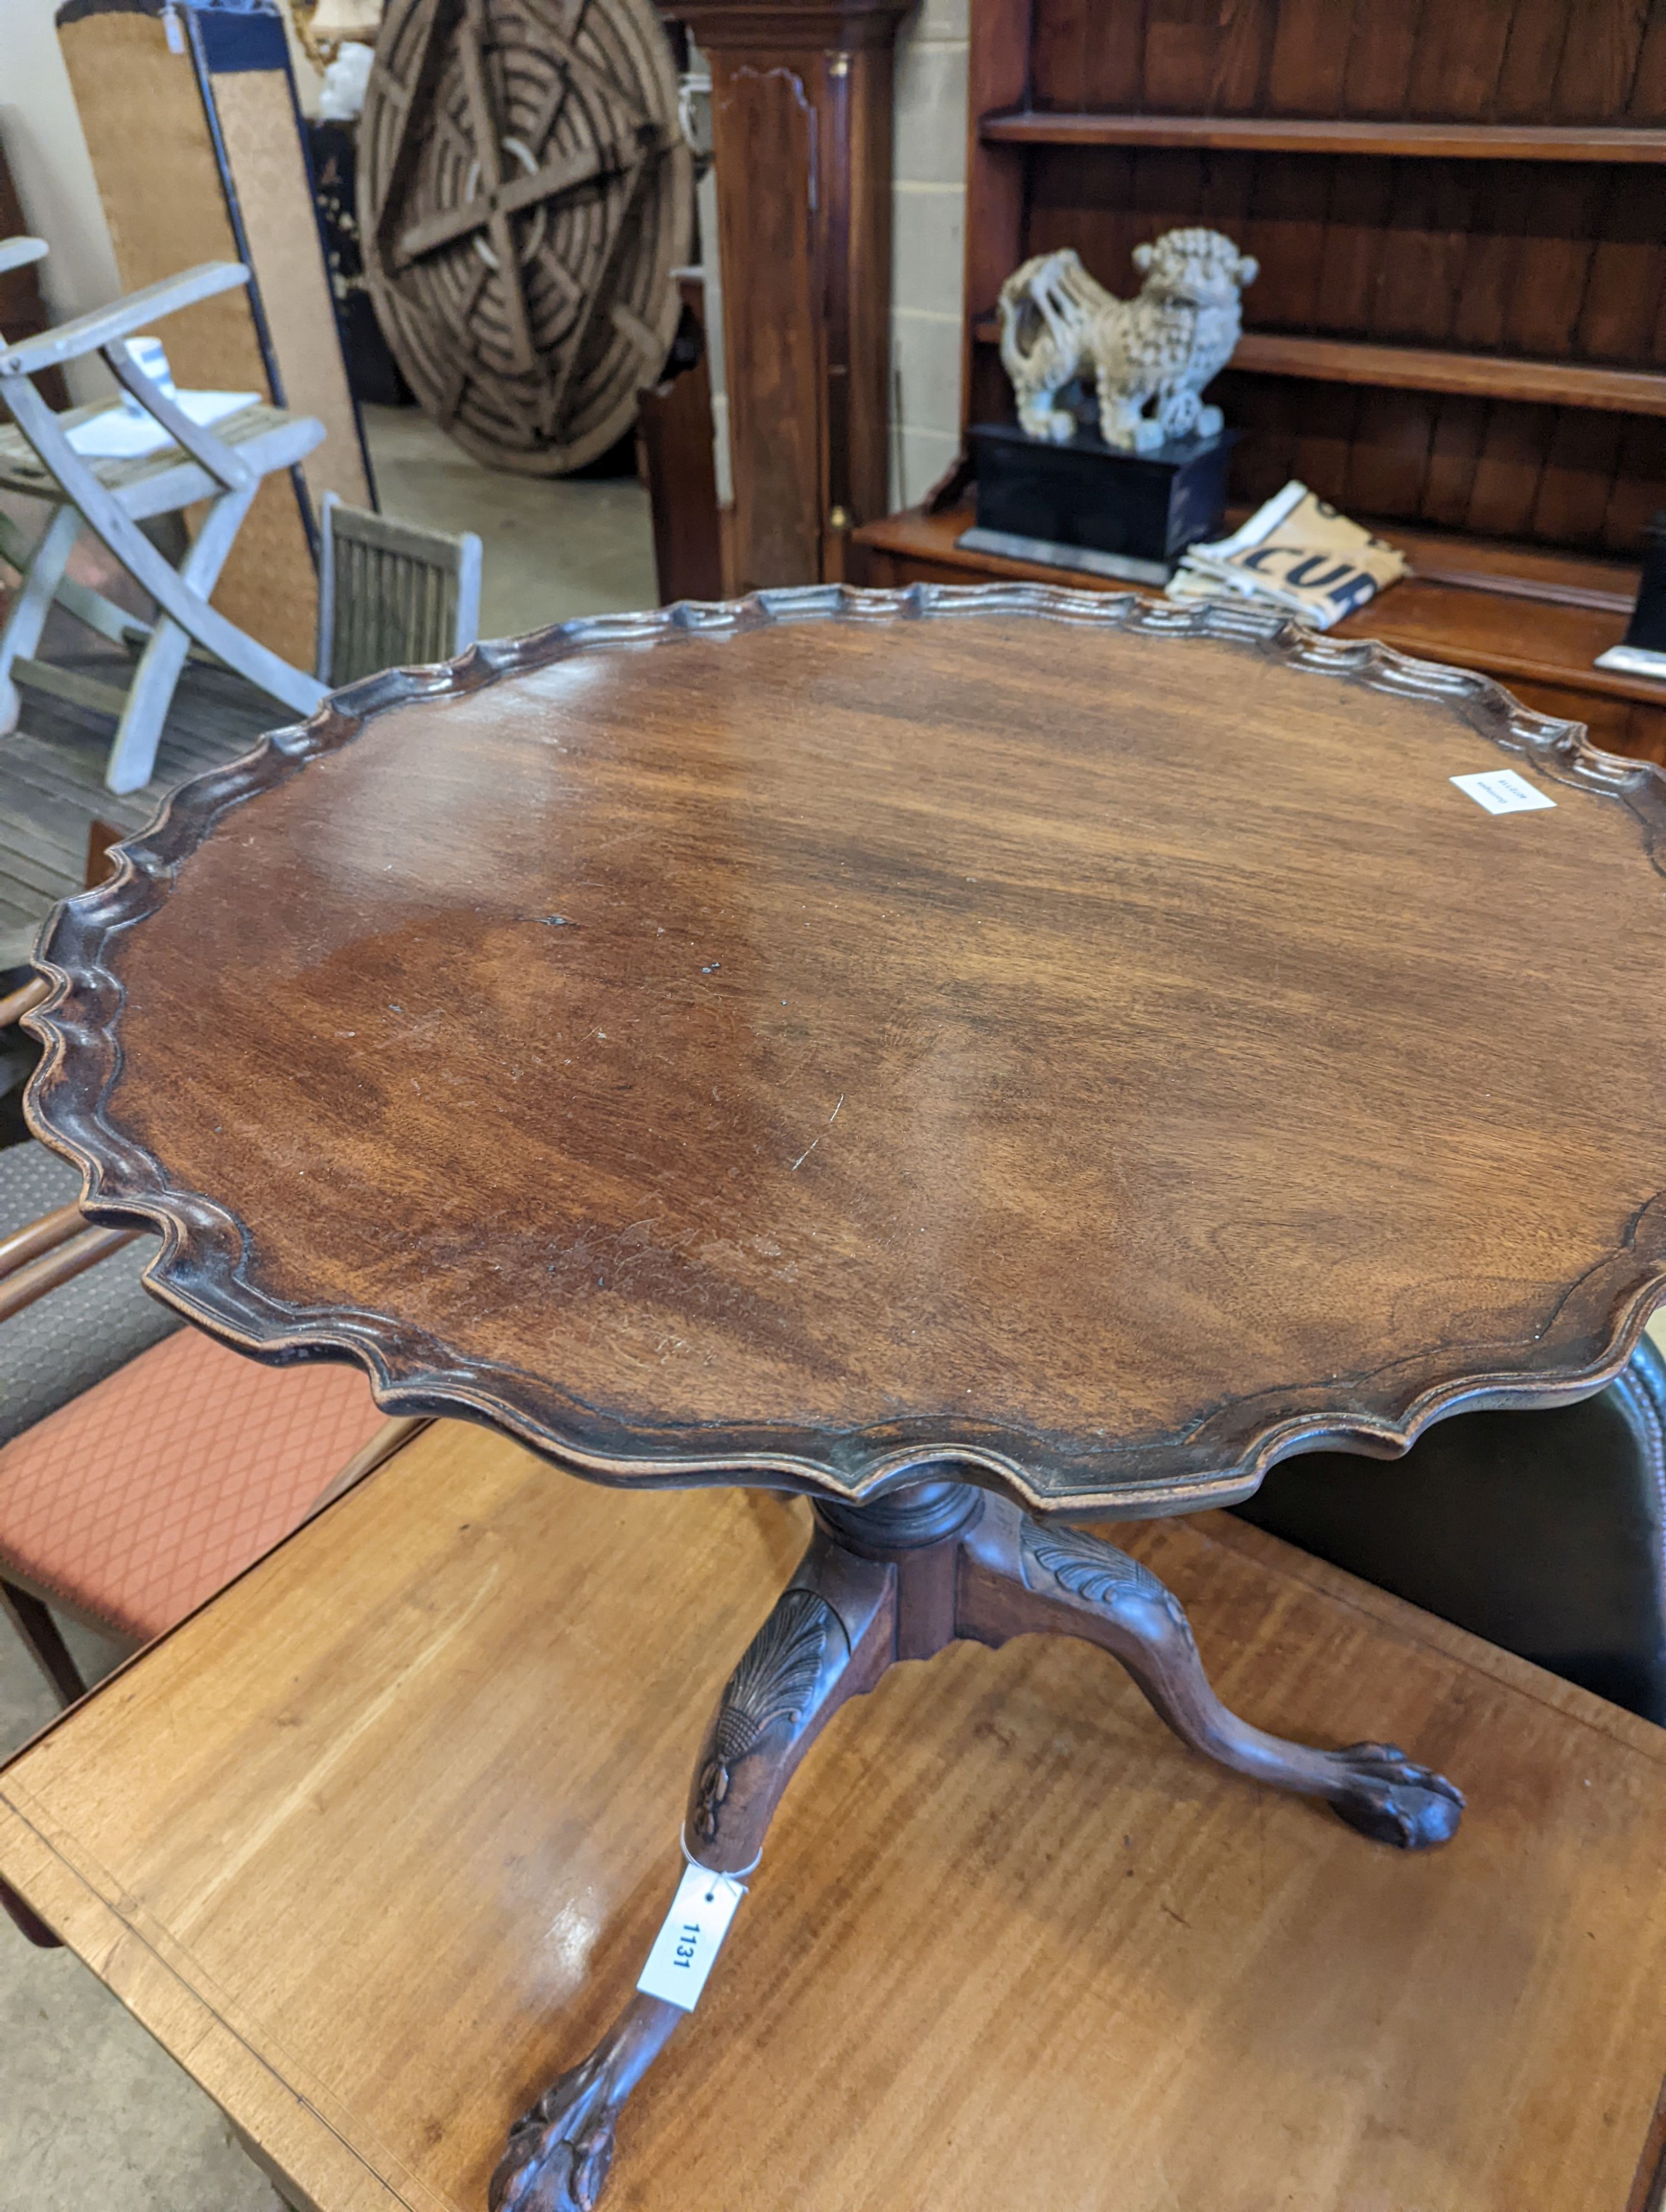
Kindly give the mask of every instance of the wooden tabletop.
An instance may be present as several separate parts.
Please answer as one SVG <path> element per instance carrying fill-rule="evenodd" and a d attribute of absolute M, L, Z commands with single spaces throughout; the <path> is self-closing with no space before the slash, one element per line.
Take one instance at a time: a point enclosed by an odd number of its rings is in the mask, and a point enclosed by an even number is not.
<path fill-rule="evenodd" d="M 493 1418 L 579 1471 L 639 1480 L 770 1480 L 842 1496 L 950 1462 L 1037 1507 L 1156 1511 L 1247 1493 L 1275 1456 L 1323 1439 L 1389 1452 L 1454 1406 L 1578 1396 L 1616 1371 L 1666 1280 L 1666 1074 L 1655 1015 L 1666 949 L 1661 778 L 1518 708 L 1486 678 L 1276 629 L 1253 615 L 1013 586 L 771 594 L 735 606 L 582 622 L 423 674 L 376 679 L 243 763 L 186 787 L 113 881 L 59 913 L 42 956 L 61 992 L 34 1023 L 49 1047 L 32 1118 L 86 1169 L 94 1215 L 166 1229 L 155 1285 L 185 1311 L 254 1352 L 359 1357 L 388 1408 Z M 1453 781 L 1507 768 L 1541 806 L 1495 816 Z"/>
<path fill-rule="evenodd" d="M 1666 1734 L 1219 1515 L 1119 1532 L 1183 1597 L 1214 1678 L 1258 1723 L 1308 1739 L 1391 1734 L 1463 1778 L 1469 1811 L 1444 1850 L 1417 1858 L 1371 1846 L 1317 1806 L 1262 1791 L 1184 1751 L 1105 1656 L 1062 1638 L 952 1648 L 930 1668 L 902 1667 L 830 1726 L 788 1797 L 698 2010 L 627 2112 L 608 2199 L 621 2212 L 1642 2212 L 1656 2204 L 1654 2118 L 1666 2063 Z M 0 1775 L 0 1869 L 259 2145 L 296 2205 L 325 2212 L 478 2212 L 509 2119 L 593 2039 L 635 1978 L 681 1869 L 676 1826 L 692 1747 L 731 1656 L 769 1609 L 806 1538 L 805 1504 L 728 1489 L 648 1499 L 550 1477 L 531 1455 L 477 1428 L 441 1424 L 64 1719 Z"/>

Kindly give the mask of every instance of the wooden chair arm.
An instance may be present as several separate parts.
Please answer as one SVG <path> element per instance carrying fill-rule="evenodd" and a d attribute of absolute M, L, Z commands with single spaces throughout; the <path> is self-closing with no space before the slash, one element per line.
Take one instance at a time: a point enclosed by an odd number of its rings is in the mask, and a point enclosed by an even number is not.
<path fill-rule="evenodd" d="M 78 1204 L 73 1202 L 53 1210 L 0 1239 L 0 1280 L 10 1276 L 29 1261 L 61 1246 L 88 1226 Z"/>
<path fill-rule="evenodd" d="M 0 1283 L 0 1323 L 7 1320 L 143 1233 L 141 1230 L 88 1225 L 41 1255 L 18 1267 Z"/>
<path fill-rule="evenodd" d="M 149 324 L 209 297 L 248 283 L 250 271 L 239 263 L 213 262 L 202 264 L 143 289 L 107 307 L 81 316 L 44 333 L 0 350 L 0 375 L 32 376 L 40 371 L 82 356 L 125 337 L 143 332 Z"/>
<path fill-rule="evenodd" d="M 169 437 L 228 489 L 245 490 L 257 481 L 253 471 L 234 450 L 192 419 L 134 362 L 128 342 L 121 339 L 100 348 L 105 361 L 121 386 L 167 434 Z"/>
<path fill-rule="evenodd" d="M 44 977 L 34 977 L 6 995 L 0 997 L 0 1030 L 11 1025 L 40 1004 L 49 995 L 52 986 Z"/>

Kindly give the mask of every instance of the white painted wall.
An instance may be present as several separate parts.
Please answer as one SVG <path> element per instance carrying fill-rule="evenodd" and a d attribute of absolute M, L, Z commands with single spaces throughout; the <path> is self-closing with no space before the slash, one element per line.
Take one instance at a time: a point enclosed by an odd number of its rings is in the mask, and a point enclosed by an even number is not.
<path fill-rule="evenodd" d="M 952 463 L 959 445 L 969 0 L 923 0 L 918 12 L 903 20 L 897 41 L 893 128 L 893 264 L 891 311 L 891 507 L 916 504 Z"/>
<path fill-rule="evenodd" d="M 55 0 L 0 0 L 0 138 L 31 232 L 46 240 L 52 252 L 40 270 L 45 300 L 56 320 L 106 305 L 120 294 L 115 261 L 78 115 L 58 48 L 54 22 Z"/>

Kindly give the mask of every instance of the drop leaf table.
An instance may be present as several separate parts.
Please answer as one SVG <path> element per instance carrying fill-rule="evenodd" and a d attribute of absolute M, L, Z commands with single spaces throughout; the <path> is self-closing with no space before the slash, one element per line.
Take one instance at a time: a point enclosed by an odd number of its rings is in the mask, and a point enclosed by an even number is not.
<path fill-rule="evenodd" d="M 1471 676 L 1231 613 L 1024 586 L 874 593 L 821 588 L 569 625 L 341 692 L 309 722 L 180 790 L 108 884 L 61 908 L 46 933 L 34 1127 L 82 1167 L 91 1217 L 162 1230 L 152 1285 L 188 1316 L 260 1358 L 357 1358 L 389 1412 L 461 1414 L 497 1425 L 568 1472 L 647 1493 L 714 1484 L 799 1492 L 814 1505 L 809 1548 L 731 1674 L 694 1759 L 682 1844 L 711 1897 L 750 1877 L 791 1774 L 838 1708 L 902 1661 L 1040 1632 L 1099 1644 L 1187 1744 L 1250 1779 L 1321 1801 L 1373 1842 L 1418 1852 L 1457 1830 L 1460 1791 L 1390 1741 L 1316 1747 L 1240 1719 L 1210 1688 L 1182 1604 L 1145 1561 L 1080 1528 L 1241 1500 L 1280 1455 L 1326 1445 L 1390 1455 L 1457 1407 L 1554 1404 L 1597 1390 L 1620 1368 L 1666 1284 L 1666 1076 L 1652 1014 L 1666 943 L 1666 784 Z M 622 2106 L 685 2016 L 659 1974 L 514 2127 L 490 2190 L 499 2212 L 588 2209 L 603 2189 Z"/>
<path fill-rule="evenodd" d="M 1222 1689 L 1282 1734 L 1397 1735 L 1462 1771 L 1472 1804 L 1451 1846 L 1408 1858 L 1192 1753 L 1156 1720 L 1126 1674 L 1058 1638 L 952 1646 L 927 1667 L 901 1667 L 822 1735 L 771 1828 L 768 1856 L 694 2014 L 624 2115 L 608 2212 L 1659 2212 L 1666 2131 L 1666 1733 L 1220 1513 L 1111 1525 L 1110 1535 L 1183 1597 Z M 640 1496 L 550 1476 L 535 1455 L 480 1425 L 441 1420 L 0 1769 L 0 1872 L 224 2109 L 298 2212 L 480 2212 L 507 2128 L 560 2061 L 599 2036 L 662 1919 L 689 1745 L 729 1665 L 806 1544 L 808 1503 L 732 1487 Z M 185 2191 L 168 2212 L 216 2212 Z"/>

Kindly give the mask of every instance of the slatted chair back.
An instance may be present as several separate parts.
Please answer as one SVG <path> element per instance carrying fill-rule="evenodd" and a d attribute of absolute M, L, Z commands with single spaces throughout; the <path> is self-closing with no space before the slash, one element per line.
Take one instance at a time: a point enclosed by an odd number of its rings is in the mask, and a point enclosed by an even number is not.
<path fill-rule="evenodd" d="M 451 535 L 399 522 L 345 505 L 331 494 L 325 495 L 321 545 L 318 676 L 333 689 L 392 667 L 423 665 L 451 658 L 471 645 L 477 635 L 482 563 L 482 540 L 473 533 Z"/>

